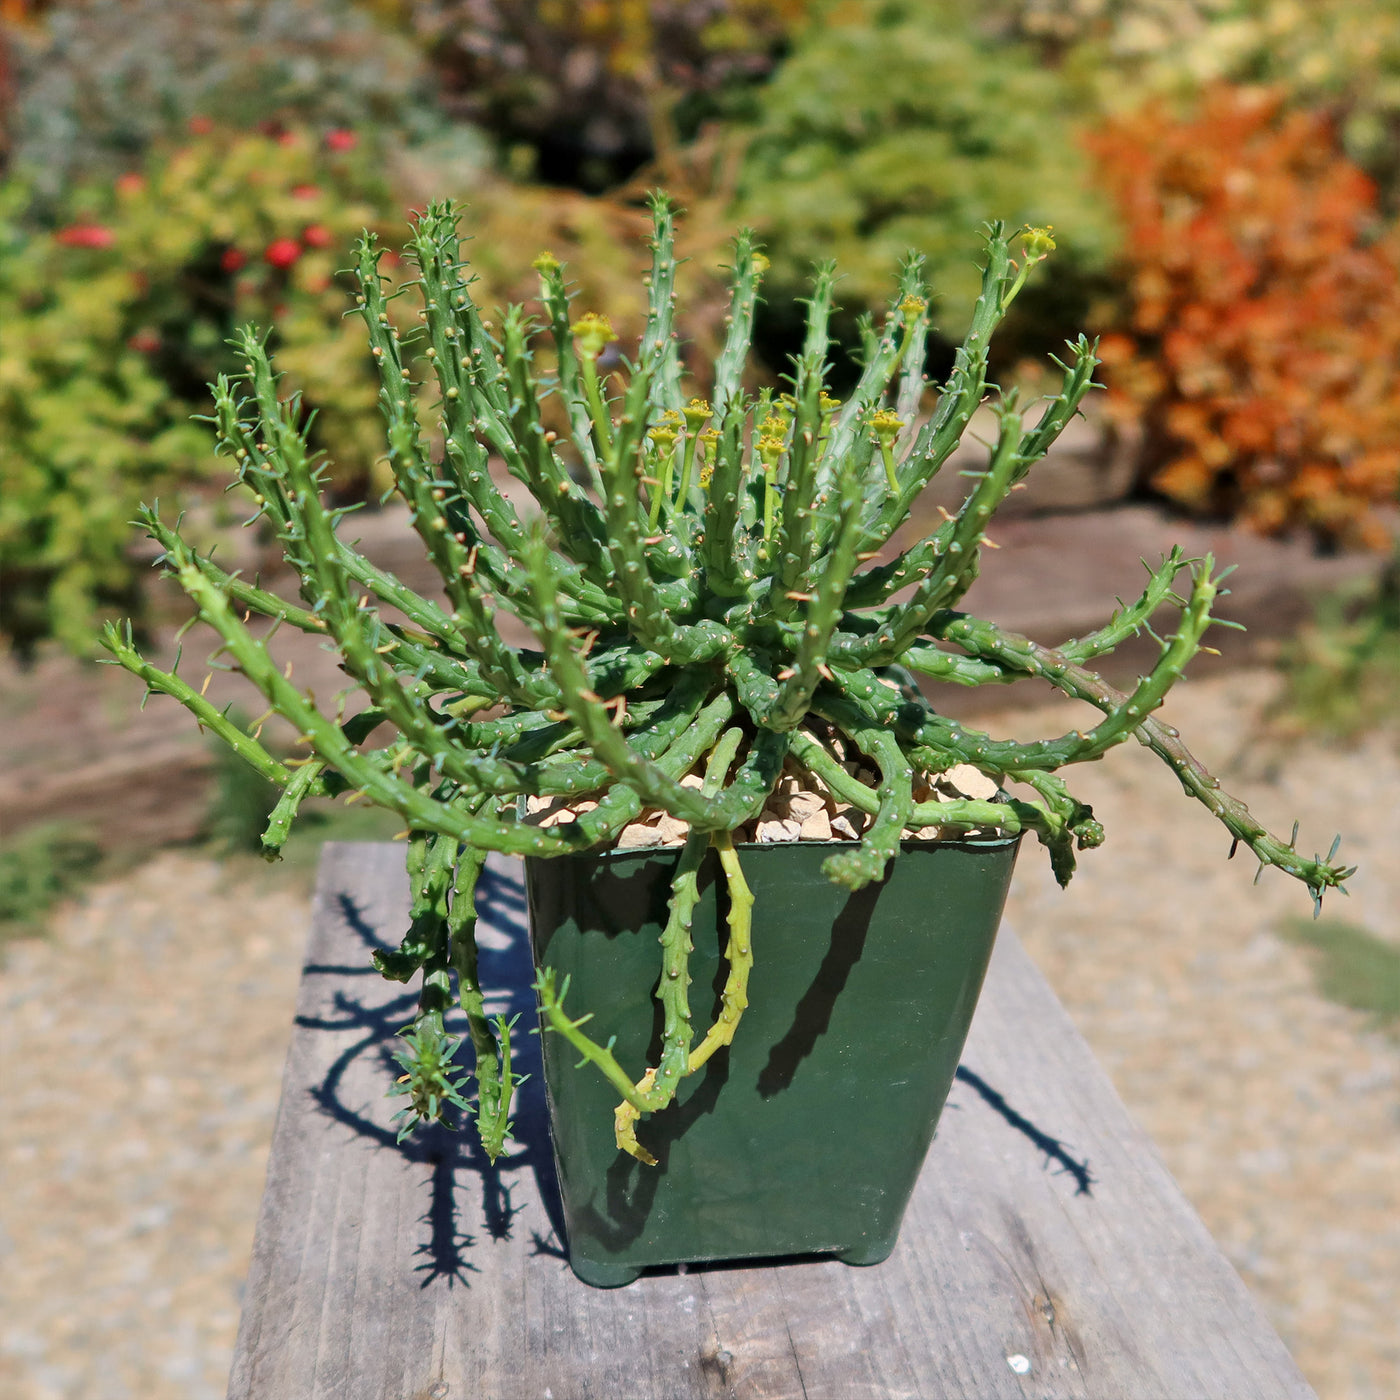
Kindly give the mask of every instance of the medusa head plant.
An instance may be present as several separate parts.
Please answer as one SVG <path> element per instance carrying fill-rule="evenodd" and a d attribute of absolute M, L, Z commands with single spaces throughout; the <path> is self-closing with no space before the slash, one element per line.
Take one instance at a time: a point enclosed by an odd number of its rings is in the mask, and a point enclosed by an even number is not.
<path fill-rule="evenodd" d="M 153 667 L 114 626 L 105 645 L 152 690 L 173 696 L 283 791 L 263 841 L 274 856 L 306 799 L 360 797 L 398 812 L 406 824 L 413 916 L 400 949 L 375 955 L 380 972 L 402 982 L 422 974 L 421 1005 L 401 1053 L 409 1124 L 467 1104 L 470 1084 L 442 1020 L 456 998 L 471 1030 L 478 1129 L 493 1158 L 505 1141 L 513 1082 L 510 1024 L 488 1019 L 476 970 L 474 885 L 488 851 L 548 858 L 610 845 L 642 812 L 660 810 L 684 825 L 657 971 L 663 1026 L 658 1064 L 624 1067 L 546 970 L 536 982 L 544 1027 L 568 1039 L 618 1090 L 618 1144 L 637 1155 L 636 1119 L 667 1106 L 680 1081 L 741 1032 L 757 931 L 736 830 L 759 814 L 786 770 L 863 815 L 859 840 L 834 843 L 823 873 L 851 891 L 881 879 L 909 832 L 1036 832 L 1063 883 L 1103 830 L 1055 773 L 1135 737 L 1151 747 L 1234 838 L 1320 895 L 1350 872 L 1269 835 L 1152 715 L 1210 627 L 1220 583 L 1210 561 L 1165 557 L 1140 597 L 1091 635 L 1052 650 L 961 611 L 994 510 L 1056 438 L 1092 385 L 1095 349 L 1082 339 L 1071 346 L 1060 389 L 1028 422 L 1013 394 L 995 397 L 1000 431 L 959 512 L 896 558 L 874 562 L 983 402 L 989 338 L 1033 268 L 1054 247 L 1047 233 L 990 227 L 973 323 L 930 417 L 919 421 L 929 310 L 920 257 L 905 258 L 882 326 L 869 325 L 858 386 L 843 403 L 826 393 L 834 268 L 818 268 L 788 394 L 751 393 L 743 386 L 763 259 L 747 232 L 735 238 L 728 336 L 701 399 L 687 383 L 673 325 L 673 208 L 656 195 L 646 329 L 624 359 L 602 314 L 572 315 L 563 267 L 540 255 L 542 324 L 517 305 L 490 323 L 473 303 L 452 206 L 435 203 L 417 219 L 406 251 L 418 273 L 422 329 L 401 335 L 388 311 L 374 238 L 358 245 L 358 305 L 380 373 L 391 465 L 414 527 L 444 580 L 441 600 L 416 595 L 341 539 L 296 396 L 283 401 L 261 337 L 242 334 L 243 374 L 214 385 L 219 442 L 301 578 L 301 602 L 288 602 L 220 569 L 150 509 L 141 518 L 227 659 L 298 732 L 306 754 L 284 762 L 174 673 Z M 941 715 L 911 683 L 912 675 L 965 687 L 1037 677 L 1103 711 L 1097 726 L 1032 743 L 1000 741 Z M 727 975 L 714 1025 L 696 1038 L 686 969 L 700 863 L 714 845 L 729 891 Z M 286 676 L 248 625 L 251 613 L 325 637 L 354 684 L 328 708 Z M 1145 628 L 1163 604 L 1177 613 L 1155 664 L 1128 693 L 1113 689 L 1086 664 Z M 930 797 L 932 778 L 964 764 L 1025 796 Z M 492 480 L 493 461 L 526 485 L 538 508 L 522 516 Z M 435 436 L 415 415 L 418 366 L 439 389 Z M 575 802 L 572 820 L 547 828 L 528 817 L 539 797 Z M 496 624 L 499 612 L 523 622 L 536 645 L 508 646 Z"/>

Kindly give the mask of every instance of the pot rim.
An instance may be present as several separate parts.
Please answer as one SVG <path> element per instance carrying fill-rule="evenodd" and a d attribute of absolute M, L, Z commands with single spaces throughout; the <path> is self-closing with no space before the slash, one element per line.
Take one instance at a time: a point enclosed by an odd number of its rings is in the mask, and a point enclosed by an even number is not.
<path fill-rule="evenodd" d="M 900 839 L 901 850 L 907 847 L 922 849 L 947 848 L 1001 849 L 1018 844 L 1026 833 L 1022 830 L 1006 834 L 922 839 L 910 837 Z M 679 853 L 684 847 L 680 844 L 671 843 L 621 849 L 615 846 L 586 848 L 548 856 L 526 855 L 527 860 L 551 861 L 565 858 L 586 857 L 593 859 L 644 857 L 666 852 Z M 800 839 L 793 841 L 771 842 L 735 842 L 735 850 L 745 852 L 802 848 L 836 851 L 856 848 L 862 843 L 854 840 L 830 840 L 822 841 Z"/>

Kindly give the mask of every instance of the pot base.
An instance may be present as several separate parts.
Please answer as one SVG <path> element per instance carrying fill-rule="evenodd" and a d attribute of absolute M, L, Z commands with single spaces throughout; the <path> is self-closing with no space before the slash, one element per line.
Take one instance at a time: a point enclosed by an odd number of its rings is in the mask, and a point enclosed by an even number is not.
<path fill-rule="evenodd" d="M 597 1263 L 578 1258 L 571 1251 L 569 1259 L 570 1268 L 579 1280 L 595 1288 L 607 1289 L 625 1286 L 634 1282 L 640 1277 L 640 1269 L 620 1264 Z"/>

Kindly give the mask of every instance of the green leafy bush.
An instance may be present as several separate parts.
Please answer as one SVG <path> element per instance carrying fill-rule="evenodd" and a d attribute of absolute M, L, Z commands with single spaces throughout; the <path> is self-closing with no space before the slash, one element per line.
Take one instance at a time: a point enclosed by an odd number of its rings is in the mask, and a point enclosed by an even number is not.
<path fill-rule="evenodd" d="M 979 285 L 978 269 L 967 255 L 967 230 L 995 217 L 1071 230 L 1047 290 L 1032 289 L 1017 308 L 1024 318 L 1053 321 L 1055 344 L 1072 321 L 1082 316 L 1087 273 L 1101 266 L 1113 240 L 1109 215 L 1091 190 L 1070 118 L 1075 93 L 1028 48 L 987 38 L 974 25 L 970 7 L 957 0 L 909 0 L 905 3 L 837 9 L 831 22 L 810 25 L 758 99 L 741 186 L 740 213 L 765 237 L 772 260 L 770 297 L 794 299 L 802 294 L 813 262 L 835 257 L 844 273 L 838 297 L 849 313 L 880 306 L 888 268 L 911 245 L 926 253 L 933 287 L 947 309 L 939 324 L 949 338 L 961 338 Z"/>
<path fill-rule="evenodd" d="M 93 871 L 100 852 L 95 843 L 71 824 L 52 823 L 31 828 L 18 837 L 0 843 L 0 949 L 11 939 L 38 936 L 44 932 L 46 917 L 54 903 L 77 890 Z"/>
<path fill-rule="evenodd" d="M 1337 919 L 1318 920 L 1288 919 L 1281 930 L 1286 940 L 1312 949 L 1315 955 L 1315 975 L 1319 992 L 1329 1000 L 1358 1011 L 1369 1013 L 1374 1029 L 1392 1029 L 1400 1025 L 1400 948 L 1357 925 Z"/>
<path fill-rule="evenodd" d="M 1400 553 L 1397 549 L 1375 582 L 1348 588 L 1320 599 L 1313 618 L 1291 639 L 1281 659 L 1284 688 L 1274 716 L 1288 728 L 1329 735 L 1344 740 L 1356 740 L 1383 723 L 1393 725 L 1400 714 Z"/>
<path fill-rule="evenodd" d="M 335 493 L 342 502 L 375 498 L 387 483 L 373 363 L 343 315 L 347 291 L 340 253 L 362 230 L 396 232 L 415 183 L 437 177 L 431 151 L 396 168 L 397 193 L 380 177 L 378 156 L 342 129 L 320 140 L 306 134 L 252 135 L 215 130 L 153 157 L 144 171 L 72 196 L 65 226 L 35 233 L 19 221 L 29 191 L 12 181 L 0 205 L 0 319 L 7 329 L 0 352 L 0 633 L 23 653 L 49 635 L 80 651 L 91 643 L 95 618 L 112 607 L 140 613 L 127 525 L 139 501 L 161 495 L 171 505 L 203 499 L 215 438 L 189 418 L 208 410 L 207 382 L 241 363 L 226 341 L 241 323 L 276 320 L 278 359 L 315 418 L 312 442 L 336 461 Z M 573 286 L 587 304 L 607 309 L 621 329 L 640 331 L 647 310 L 636 238 L 646 226 L 646 212 L 571 191 L 518 186 L 486 168 L 459 164 L 451 174 L 470 189 L 478 241 L 468 246 L 476 288 L 487 305 L 525 299 L 538 285 L 532 262 L 543 246 L 585 269 Z M 710 247 L 684 267 L 681 288 L 709 310 L 714 333 L 724 312 L 713 271 L 723 255 Z M 392 254 L 383 267 L 392 284 L 402 273 Z M 391 300 L 390 317 L 413 316 Z"/>
<path fill-rule="evenodd" d="M 68 224 L 48 232 L 27 231 L 18 218 L 30 192 L 12 181 L 0 206 L 0 321 L 6 329 L 0 349 L 0 629 L 22 652 L 49 634 L 78 649 L 89 644 L 95 613 L 134 601 L 134 571 L 125 549 L 132 513 L 142 497 L 170 493 L 203 477 L 212 458 L 213 435 L 188 419 L 207 408 L 206 381 L 234 363 L 227 337 L 247 317 L 277 315 L 284 362 L 318 415 L 317 438 L 341 463 L 342 489 L 362 491 L 381 448 L 370 424 L 377 391 L 371 369 L 342 319 L 344 300 L 335 252 L 364 227 L 382 227 L 391 201 L 350 132 L 335 133 L 326 144 L 304 135 L 254 136 L 214 132 L 152 159 L 145 171 L 73 197 Z"/>

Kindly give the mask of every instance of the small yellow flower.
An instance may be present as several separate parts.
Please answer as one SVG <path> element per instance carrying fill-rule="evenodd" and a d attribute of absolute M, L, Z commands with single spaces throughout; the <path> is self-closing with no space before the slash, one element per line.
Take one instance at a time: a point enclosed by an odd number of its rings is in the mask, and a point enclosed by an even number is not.
<path fill-rule="evenodd" d="M 906 295 L 899 304 L 898 309 L 902 316 L 906 325 L 911 325 L 926 308 L 928 304 L 924 298 L 912 295 Z"/>
<path fill-rule="evenodd" d="M 759 425 L 760 434 L 784 438 L 790 429 L 791 423 L 787 415 L 778 408 L 770 406 L 767 415 Z"/>
<path fill-rule="evenodd" d="M 707 400 L 700 398 L 692 398 L 686 406 L 682 409 L 681 413 L 688 428 L 692 430 L 703 427 L 708 421 L 712 414 L 712 407 Z"/>
<path fill-rule="evenodd" d="M 1037 227 L 1026 226 L 1021 233 L 1023 253 L 1027 258 L 1037 261 L 1042 260 L 1055 250 L 1057 245 L 1053 235 L 1053 226 Z"/>
<path fill-rule="evenodd" d="M 580 317 L 573 325 L 572 330 L 578 341 L 579 352 L 588 359 L 596 359 L 606 346 L 619 339 L 607 316 L 589 312 Z"/>
<path fill-rule="evenodd" d="M 904 426 L 903 420 L 895 413 L 889 410 L 881 410 L 870 417 L 868 425 L 872 431 L 875 441 L 882 446 L 891 446 Z"/>
<path fill-rule="evenodd" d="M 766 431 L 757 441 L 757 447 L 758 453 L 766 468 L 771 471 L 781 456 L 785 445 L 783 437 Z"/>
<path fill-rule="evenodd" d="M 545 250 L 539 253 L 532 263 L 532 267 L 543 276 L 549 276 L 559 271 L 562 265 L 559 259 L 551 251 Z"/>

